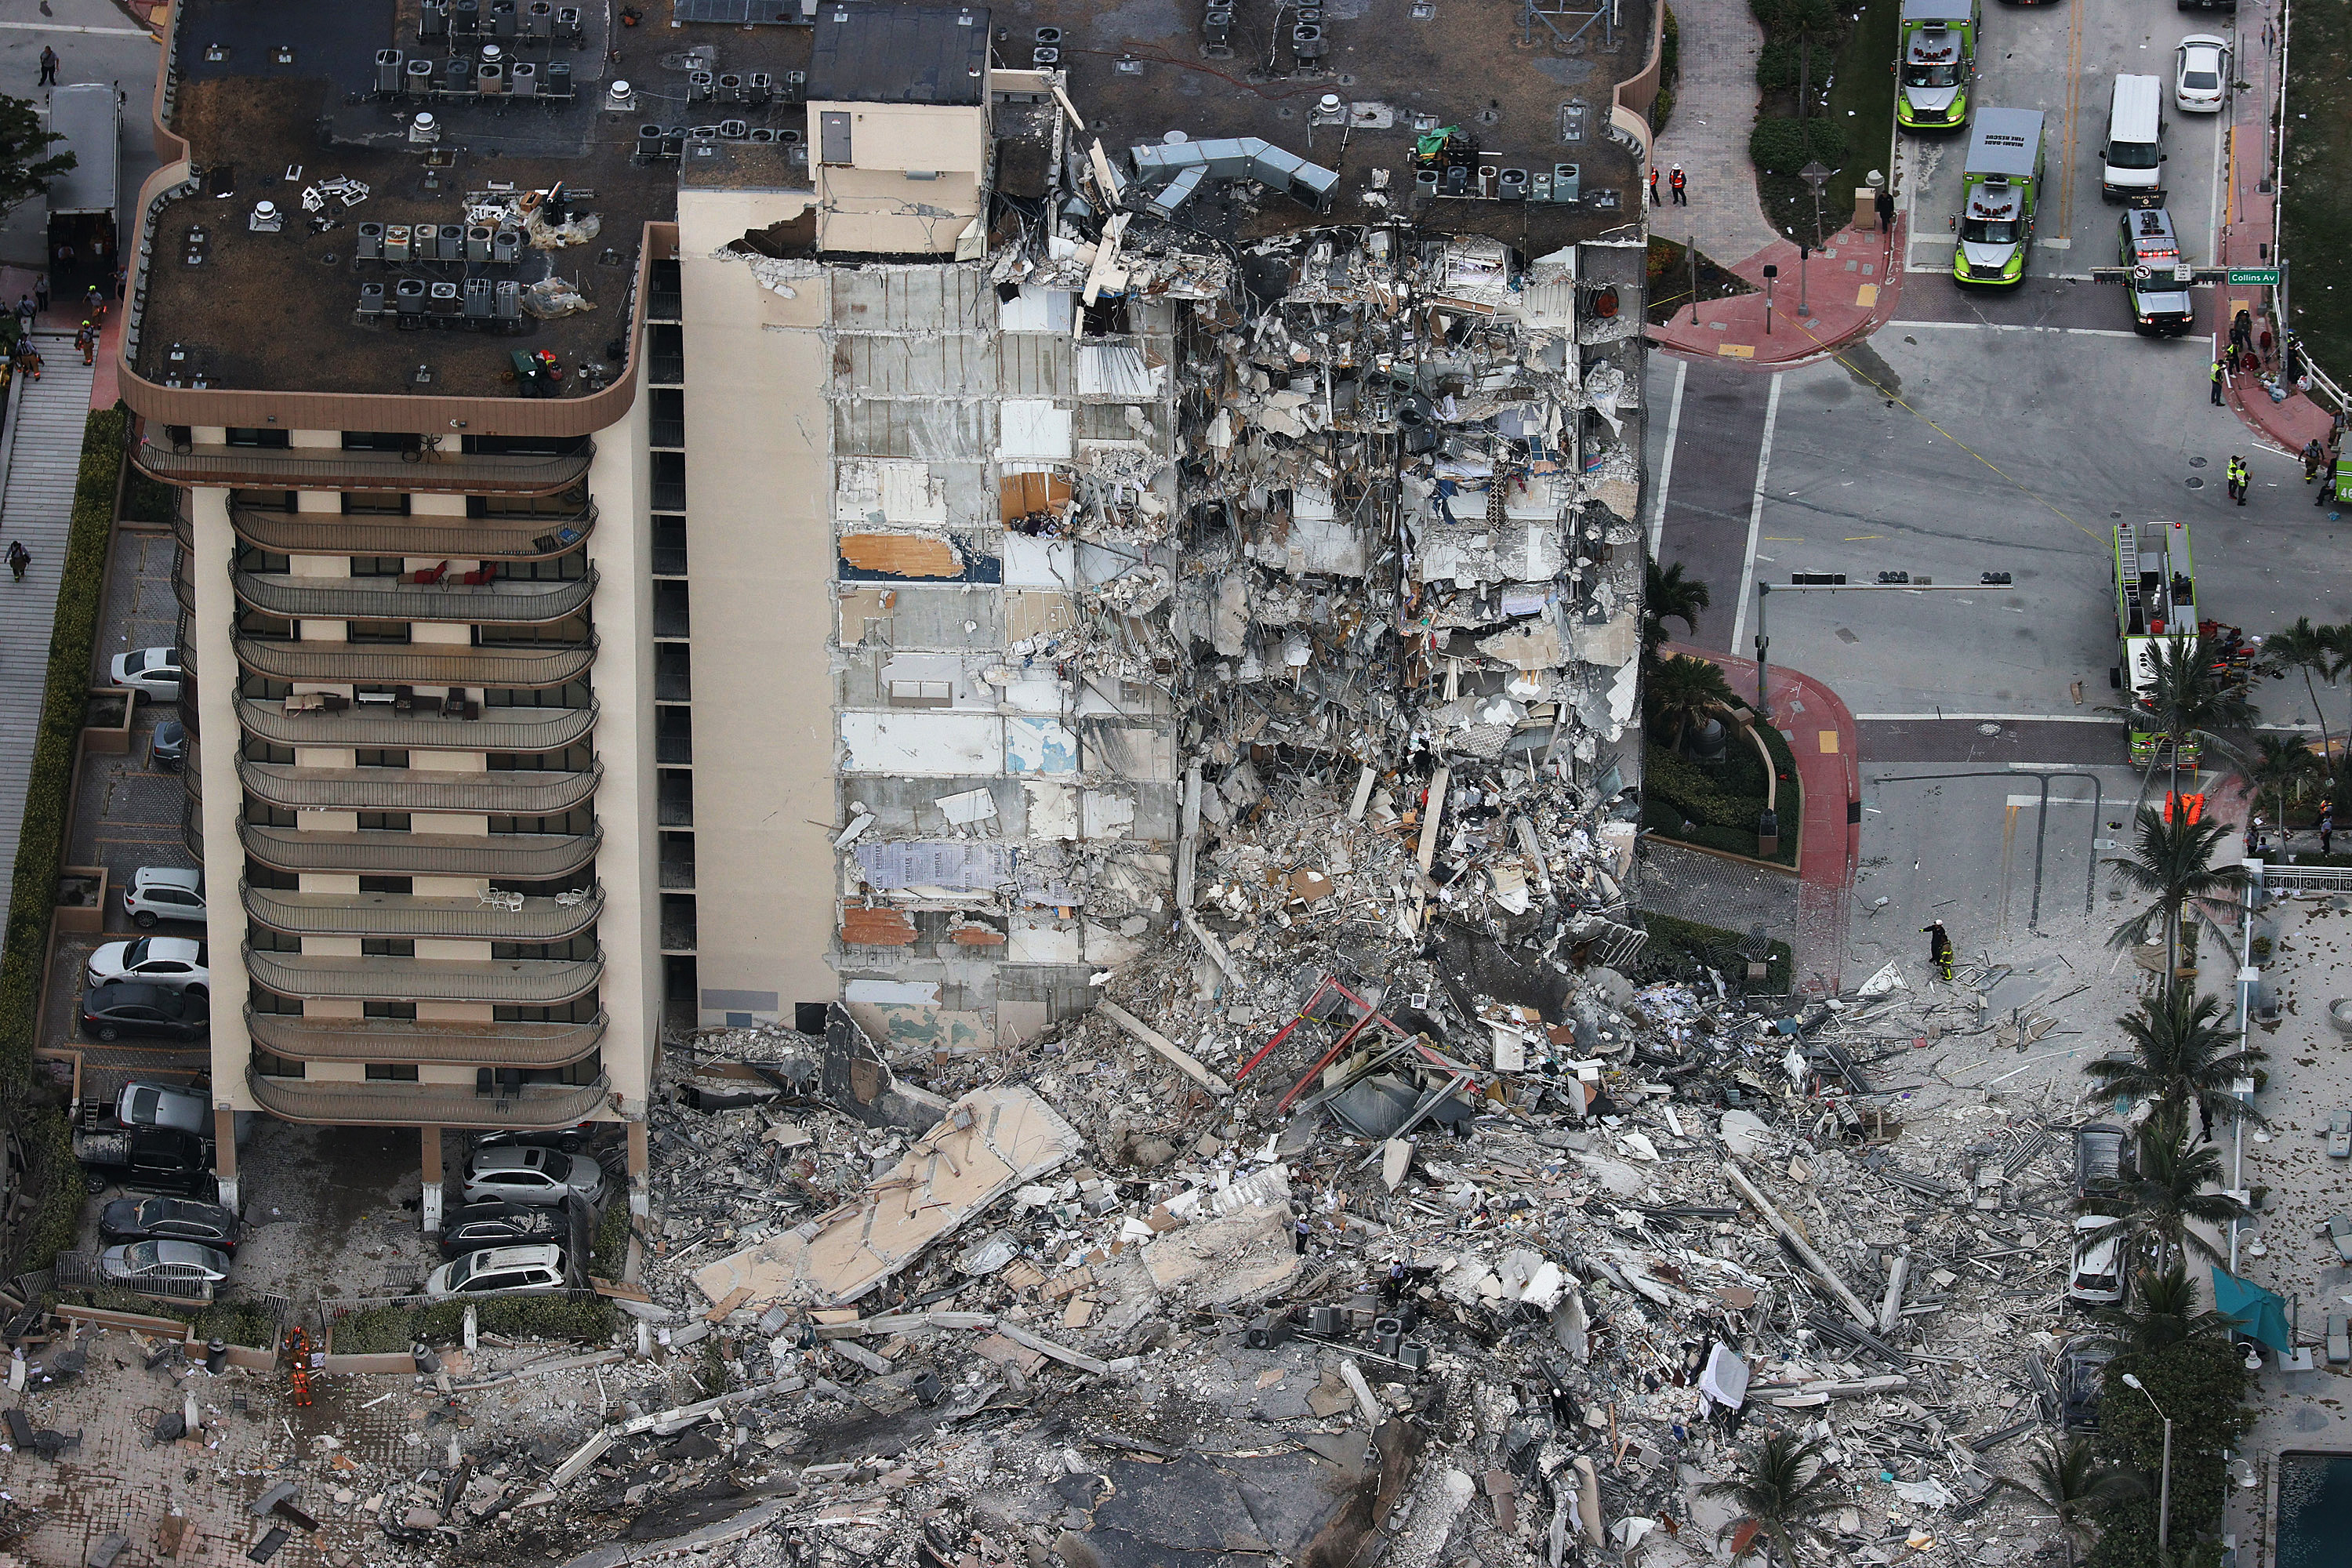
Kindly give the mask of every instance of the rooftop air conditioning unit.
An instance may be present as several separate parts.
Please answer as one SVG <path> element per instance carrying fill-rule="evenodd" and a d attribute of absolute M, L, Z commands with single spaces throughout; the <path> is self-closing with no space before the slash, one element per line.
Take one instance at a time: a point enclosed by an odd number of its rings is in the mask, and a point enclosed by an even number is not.
<path fill-rule="evenodd" d="M 725 73 L 717 76 L 715 101 L 738 105 L 746 101 L 743 77 L 738 73 Z"/>
<path fill-rule="evenodd" d="M 750 131 L 748 140 L 753 145 L 774 145 L 777 141 L 777 133 L 775 130 L 768 128 L 754 128 Z"/>
<path fill-rule="evenodd" d="M 438 229 L 438 249 L 441 259 L 463 261 L 465 254 L 465 230 L 462 225 L 441 225 Z"/>
<path fill-rule="evenodd" d="M 405 57 L 402 50 L 394 48 L 379 49 L 376 54 L 377 78 L 377 91 L 389 94 L 398 93 L 404 87 Z"/>
<path fill-rule="evenodd" d="M 457 315 L 463 310 L 458 283 L 449 280 L 438 280 L 429 285 L 429 308 L 432 314 L 437 317 L 450 317 Z"/>
<path fill-rule="evenodd" d="M 487 263 L 490 258 L 493 230 L 488 225 L 473 225 L 466 229 L 466 260 L 474 263 Z"/>
<path fill-rule="evenodd" d="M 394 290 L 394 300 L 396 310 L 404 319 L 421 318 L 426 306 L 426 285 L 424 279 L 415 278 L 404 278 L 397 280 Z"/>
<path fill-rule="evenodd" d="M 372 281 L 361 285 L 358 310 L 362 317 L 379 317 L 388 310 L 386 286 L 381 281 Z"/>
<path fill-rule="evenodd" d="M 411 259 L 412 241 L 412 228 L 406 225 L 386 225 L 383 231 L 383 247 L 382 259 L 388 264 L 405 264 Z"/>
<path fill-rule="evenodd" d="M 473 37 L 480 31 L 479 0 L 452 0 L 450 10 L 450 31 L 454 37 Z"/>
<path fill-rule="evenodd" d="M 517 61 L 509 68 L 509 89 L 515 95 L 520 97 L 535 97 L 538 93 L 538 67 L 533 62 Z"/>
<path fill-rule="evenodd" d="M 582 41 L 583 34 L 583 9 L 576 6 L 558 6 L 555 13 L 555 29 L 558 37 L 572 44 L 577 45 Z"/>
<path fill-rule="evenodd" d="M 483 277 L 466 279 L 463 286 L 462 314 L 469 321 L 486 321 L 492 319 L 494 310 L 495 282 Z"/>
<path fill-rule="evenodd" d="M 688 73 L 688 104 L 710 102 L 714 95 L 715 78 L 711 72 L 698 70 Z"/>
<path fill-rule="evenodd" d="M 405 89 L 411 95 L 419 97 L 429 96 L 433 89 L 436 68 L 431 60 L 420 57 L 407 59 L 404 69 Z"/>
<path fill-rule="evenodd" d="M 744 141 L 748 136 L 751 129 L 747 121 L 740 119 L 731 119 L 721 121 L 718 127 L 719 138 L 723 141 Z"/>
<path fill-rule="evenodd" d="M 423 0 L 419 24 L 419 38 L 421 42 L 437 42 L 446 37 L 449 28 L 449 0 Z"/>
<path fill-rule="evenodd" d="M 547 63 L 541 74 L 541 96 L 569 101 L 573 92 L 573 70 L 571 62 L 559 60 Z"/>
<path fill-rule="evenodd" d="M 512 228 L 500 228 L 492 236 L 490 258 L 493 264 L 512 265 L 520 260 L 523 246 L 522 237 L 520 231 Z"/>
<path fill-rule="evenodd" d="M 378 222 L 361 223 L 357 227 L 357 237 L 354 254 L 354 260 L 382 260 L 383 254 L 384 226 Z"/>
<path fill-rule="evenodd" d="M 493 36 L 500 39 L 512 39 L 517 35 L 517 16 L 514 0 L 494 0 L 488 10 Z"/>
<path fill-rule="evenodd" d="M 525 37 L 535 39 L 550 39 L 554 29 L 554 8 L 550 0 L 530 0 L 523 14 L 523 32 Z"/>
<path fill-rule="evenodd" d="M 753 106 L 765 106 L 774 98 L 775 83 L 773 76 L 767 72 L 750 72 L 745 77 L 745 101 Z"/>

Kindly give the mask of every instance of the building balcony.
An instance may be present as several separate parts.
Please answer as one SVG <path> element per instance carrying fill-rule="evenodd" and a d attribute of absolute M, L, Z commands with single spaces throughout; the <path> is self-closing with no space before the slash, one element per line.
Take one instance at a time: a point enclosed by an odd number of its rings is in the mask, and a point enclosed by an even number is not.
<path fill-rule="evenodd" d="M 474 1129 L 556 1129 L 584 1121 L 608 1107 L 612 1086 L 605 1077 L 585 1086 L 538 1085 L 501 1086 L 493 1095 L 457 1086 L 377 1081 L 318 1082 L 265 1076 L 248 1067 L 247 1088 L 264 1110 L 289 1121 L 335 1125 L 433 1126 Z"/>
<path fill-rule="evenodd" d="M 537 689 L 562 686 L 584 676 L 593 665 L 599 641 L 593 637 L 573 644 L 495 644 L 480 645 L 385 644 L 236 638 L 234 646 L 238 663 L 247 671 L 278 680 L 362 685 Z"/>
<path fill-rule="evenodd" d="M 357 702 L 338 710 L 320 708 L 289 712 L 283 700 L 244 699 L 236 703 L 240 725 L 247 733 L 277 745 L 307 748 L 369 748 L 508 752 L 556 752 L 587 736 L 594 728 L 599 710 L 593 700 L 585 708 L 466 708 L 482 714 L 478 719 L 395 710 L 391 703 Z"/>
<path fill-rule="evenodd" d="M 438 835 L 384 831 L 311 832 L 240 822 L 239 837 L 246 852 L 258 862 L 278 871 L 406 876 L 430 875 L 478 877 L 522 881 L 545 881 L 569 878 L 593 862 L 601 842 L 601 828 L 584 834 Z"/>
<path fill-rule="evenodd" d="M 288 997 L 404 1001 L 464 1002 L 553 1007 L 576 999 L 595 989 L 604 968 L 601 956 L 585 960 L 468 960 L 289 953 L 247 947 L 243 954 L 252 982 Z"/>
<path fill-rule="evenodd" d="M 511 561 L 545 560 L 574 551 L 593 530 L 597 511 L 593 504 L 576 514 L 529 518 L 471 520 L 421 516 L 325 513 L 274 510 L 232 505 L 229 512 L 235 533 L 241 542 L 274 553 L 291 555 L 362 556 Z"/>
<path fill-rule="evenodd" d="M 583 1059 L 595 1051 L 608 1026 L 604 1013 L 587 1023 L 461 1023 L 390 1019 L 353 1019 L 303 1017 L 246 1010 L 248 1033 L 255 1046 L 284 1059 L 306 1061 L 383 1062 L 538 1068 L 558 1068 Z"/>
<path fill-rule="evenodd" d="M 328 769 L 238 760 L 238 773 L 247 797 L 286 810 L 340 810 L 511 816 L 559 816 L 592 799 L 601 779 L 602 763 L 577 773 L 520 770 L 448 771 L 388 768 Z"/>
<path fill-rule="evenodd" d="M 594 925 L 604 901 L 601 888 L 585 888 L 574 902 L 563 903 L 553 898 L 524 898 L 519 910 L 473 898 L 423 898 L 400 894 L 363 892 L 352 894 L 303 892 L 240 884 L 240 896 L 249 918 L 268 930 L 299 936 L 503 941 L 537 943 L 563 941 Z"/>
<path fill-rule="evenodd" d="M 279 617 L 352 621 L 438 622 L 482 625 L 551 624 L 583 610 L 593 595 L 598 574 L 592 569 L 582 578 L 546 582 L 497 579 L 472 584 L 447 581 L 422 584 L 395 578 L 331 578 L 234 572 L 231 578 L 238 600 L 251 607 Z M 183 605 L 194 606 L 191 588 L 183 594 Z M 183 573 L 188 552 L 182 552 Z"/>
<path fill-rule="evenodd" d="M 268 489 L 306 489 L 394 492 L 538 495 L 557 493 L 581 481 L 593 458 L 593 443 L 583 439 L 573 451 L 558 455 L 444 452 L 395 452 L 307 447 L 263 447 L 163 445 L 149 439 L 132 447 L 132 462 L 154 479 L 171 484 Z"/>

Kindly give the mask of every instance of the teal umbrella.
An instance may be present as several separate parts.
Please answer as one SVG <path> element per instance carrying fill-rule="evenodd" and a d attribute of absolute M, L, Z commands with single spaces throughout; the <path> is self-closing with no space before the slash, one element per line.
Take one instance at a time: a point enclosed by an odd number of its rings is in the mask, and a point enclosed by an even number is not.
<path fill-rule="evenodd" d="M 2217 1310 L 2239 1334 L 2269 1347 L 2282 1354 L 2293 1353 L 2283 1298 L 2229 1273 L 2217 1265 L 2210 1270 Z"/>

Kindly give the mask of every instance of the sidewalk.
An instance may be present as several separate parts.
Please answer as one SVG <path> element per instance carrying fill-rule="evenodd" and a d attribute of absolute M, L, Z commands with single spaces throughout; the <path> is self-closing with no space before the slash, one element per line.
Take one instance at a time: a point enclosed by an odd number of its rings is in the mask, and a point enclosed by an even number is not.
<path fill-rule="evenodd" d="M 1798 990 L 1839 991 L 1851 890 L 1858 861 L 1860 790 L 1857 728 L 1850 710 L 1830 689 L 1807 675 L 1775 665 L 1768 668 L 1766 688 L 1774 722 L 1789 742 L 1803 792 L 1802 831 L 1798 868 Z M 1755 689 L 1755 661 L 1670 643 L 1662 651 L 1706 658 L 1722 669 L 1734 690 L 1747 695 Z"/>
<path fill-rule="evenodd" d="M 2252 82 L 2255 89 L 2232 95 L 2223 222 L 2217 265 L 2242 268 L 2276 266 L 2277 198 L 2269 183 L 2273 153 L 2269 137 L 2269 112 L 2278 100 L 2277 7 L 2268 0 L 2251 0 L 2236 14 L 2241 45 L 2262 48 L 2261 71 L 2254 74 L 2244 58 L 2236 62 L 2239 79 Z M 2290 453 L 2296 453 L 2313 437 L 2325 438 L 2334 420 L 2326 409 L 2292 389 L 2283 402 L 2273 402 L 2261 381 L 2234 372 L 2228 378 L 2228 401 L 2248 425 Z M 2251 310 L 2259 324 L 2274 301 L 2262 286 L 2222 285 L 2214 289 L 2213 341 L 2225 343 L 2237 310 Z M 2323 281 L 2314 277 L 2305 286 Z"/>
<path fill-rule="evenodd" d="M 1760 291 L 1727 300 L 1705 301 L 1677 312 L 1666 325 L 1647 329 L 1648 341 L 1667 352 L 1707 357 L 1727 357 L 1779 367 L 1816 359 L 1850 341 L 1869 334 L 1892 319 L 1899 300 L 1902 268 L 1889 265 L 1890 247 L 1878 232 L 1848 228 L 1838 231 L 1807 264 L 1802 292 L 1812 316 L 1800 319 L 1800 266 L 1798 247 L 1787 239 L 1775 242 L 1731 268 Z M 1773 288 L 1772 331 L 1766 333 L 1763 266 L 1780 268 Z"/>
<path fill-rule="evenodd" d="M 1675 110 L 1653 151 L 1653 164 L 1660 173 L 1661 205 L 1649 213 L 1651 233 L 1679 243 L 1694 238 L 1700 251 L 1727 266 L 1756 254 L 1782 237 L 1762 218 L 1748 143 L 1759 97 L 1755 72 L 1764 37 L 1746 0 L 1675 0 L 1680 52 Z M 1667 180 L 1677 163 L 1687 174 L 1686 205 L 1673 205 Z"/>

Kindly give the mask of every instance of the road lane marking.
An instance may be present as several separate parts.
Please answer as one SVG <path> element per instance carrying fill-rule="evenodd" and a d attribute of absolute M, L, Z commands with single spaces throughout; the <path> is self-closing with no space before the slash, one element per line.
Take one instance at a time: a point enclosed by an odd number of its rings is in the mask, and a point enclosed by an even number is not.
<path fill-rule="evenodd" d="M 1770 384 L 1751 500 L 1751 509 L 1730 651 L 1737 657 L 1745 641 L 1745 624 L 1749 598 L 1753 590 L 1766 483 L 1784 375 L 1776 372 Z"/>
<path fill-rule="evenodd" d="M 2121 721 L 2112 717 L 2075 714 L 2032 714 L 1953 711 L 1940 710 L 1925 712 L 1877 712 L 1854 714 L 1857 722 L 1921 722 L 1951 721 L 2019 723 L 2042 723 L 2046 722 L 2116 725 Z"/>
<path fill-rule="evenodd" d="M 2062 234 L 2071 237 L 2072 188 L 2081 84 L 2081 55 L 2084 13 L 2084 7 L 2077 4 L 2071 10 L 2067 59 L 2066 126 L 2062 156 L 2060 224 Z"/>
<path fill-rule="evenodd" d="M 13 30 L 88 35 L 137 37 L 157 42 L 157 35 L 147 28 L 65 25 L 59 24 L 10 21 L 0 23 L 0 30 Z"/>
<path fill-rule="evenodd" d="M 2018 331 L 2124 338 L 2137 338 L 2140 334 L 2126 329 L 2097 329 L 2058 327 L 2032 324 L 1966 321 L 1895 320 L 1887 324 L 1891 327 L 2001 331 Z"/>
<path fill-rule="evenodd" d="M 1664 457 L 1660 465 L 1649 536 L 1650 555 L 1655 559 L 1661 547 L 1664 513 L 1671 484 L 1688 365 L 1687 360 L 1677 360 Z"/>

